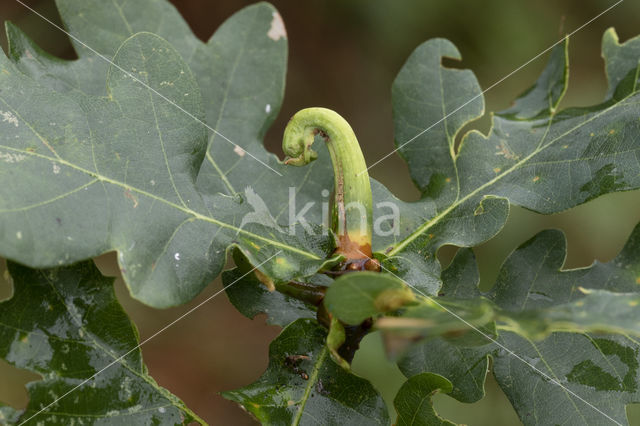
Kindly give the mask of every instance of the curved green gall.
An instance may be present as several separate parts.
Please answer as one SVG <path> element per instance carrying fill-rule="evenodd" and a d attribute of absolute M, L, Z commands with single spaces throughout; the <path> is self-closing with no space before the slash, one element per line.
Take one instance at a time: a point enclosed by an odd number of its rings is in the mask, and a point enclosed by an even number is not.
<path fill-rule="evenodd" d="M 354 132 L 346 120 L 334 111 L 324 108 L 315 107 L 301 110 L 292 117 L 285 129 L 283 139 L 283 150 L 287 156 L 285 164 L 297 166 L 305 165 L 316 159 L 318 154 L 311 148 L 317 135 L 326 142 L 331 158 L 334 170 L 334 193 L 331 226 L 338 238 L 336 253 L 343 255 L 350 269 L 379 269 L 375 260 L 371 260 L 372 222 L 372 195 L 370 182 L 365 160 Z"/>

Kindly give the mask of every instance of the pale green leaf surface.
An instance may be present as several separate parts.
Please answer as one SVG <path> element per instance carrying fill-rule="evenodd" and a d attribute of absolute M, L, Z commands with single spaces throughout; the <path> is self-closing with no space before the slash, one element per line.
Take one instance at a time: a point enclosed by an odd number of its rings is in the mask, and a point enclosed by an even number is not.
<path fill-rule="evenodd" d="M 189 424 L 194 421 L 201 422 L 180 400 L 161 387 L 148 375 L 139 349 L 132 350 L 138 345 L 138 334 L 115 297 L 112 278 L 103 277 L 92 262 L 88 261 L 74 266 L 45 270 L 34 270 L 10 262 L 7 267 L 13 279 L 14 293 L 12 298 L 0 304 L 0 357 L 15 366 L 41 374 L 44 379 L 27 384 L 30 400 L 23 412 L 16 412 L 7 407 L 0 408 L 0 424 L 17 424 L 26 420 L 104 368 L 99 375 L 43 411 L 30 422 L 50 425 L 89 424 L 159 424 L 166 425 Z"/>
<path fill-rule="evenodd" d="M 600 413 L 541 374 L 546 374 L 615 420 L 625 424 L 625 404 L 640 401 L 637 386 L 639 375 L 638 331 L 638 282 L 640 267 L 637 254 L 640 247 L 640 226 L 637 226 L 622 252 L 612 262 L 595 264 L 588 268 L 564 271 L 560 270 L 566 254 L 566 242 L 559 231 L 545 231 L 524 244 L 510 256 L 502 267 L 495 286 L 488 296 L 495 304 L 500 346 L 495 344 L 473 347 L 462 347 L 442 338 L 428 341 L 410 349 L 400 363 L 401 370 L 409 376 L 425 371 L 435 372 L 449 379 L 453 386 L 452 396 L 462 401 L 476 401 L 481 395 L 487 355 L 493 356 L 495 377 L 525 424 L 605 424 L 609 420 Z M 467 288 L 475 273 L 449 273 L 443 291 L 451 293 L 455 289 Z M 459 265 L 455 259 L 451 271 L 472 270 L 464 264 L 472 258 Z M 465 374 L 455 366 L 459 361 L 467 368 Z M 453 307 L 452 311 L 464 317 L 466 312 Z M 518 355 L 521 359 L 516 358 L 504 348 Z M 438 298 L 444 305 L 446 298 Z M 448 322 L 455 323 L 453 316 Z"/>
<path fill-rule="evenodd" d="M 443 39 L 432 39 L 415 49 L 406 62 L 395 80 L 392 88 L 395 137 L 402 156 L 408 163 L 412 178 L 420 190 L 431 198 L 438 200 L 442 199 L 441 206 L 454 201 L 457 195 L 455 185 L 447 184 L 446 179 L 455 179 L 456 171 L 453 155 L 456 134 L 465 123 L 481 115 L 484 111 L 484 102 L 478 82 L 471 71 L 446 68 L 441 65 L 442 58 L 462 59 L 460 53 L 450 41 Z M 477 97 L 467 105 L 461 106 L 474 97 Z M 423 130 L 431 128 L 416 138 Z"/>
<path fill-rule="evenodd" d="M 123 274 L 135 297 L 153 306 L 168 306 L 188 301 L 218 273 L 224 262 L 226 247 L 232 244 L 241 246 L 256 265 L 279 253 L 283 254 L 261 268 L 275 279 L 286 280 L 294 276 L 314 273 L 330 248 L 326 237 L 294 236 L 279 227 L 252 197 L 252 189 L 245 190 L 246 203 L 221 195 L 201 195 L 196 188 L 195 179 L 206 149 L 206 130 L 194 119 L 122 72 L 122 67 L 195 117 L 203 116 L 197 83 L 178 53 L 158 36 L 141 33 L 126 41 L 115 56 L 108 80 L 109 96 L 105 98 L 55 93 L 20 73 L 10 62 L 3 62 L 2 87 L 13 87 L 0 93 L 3 106 L 13 118 L 4 122 L 2 147 L 5 157 L 0 170 L 7 180 L 0 197 L 2 222 L 5 232 L 2 254 L 37 267 L 68 263 L 116 248 Z M 241 221 L 247 212 L 254 215 L 248 224 Z M 46 224 L 46 233 L 30 224 Z"/>
<path fill-rule="evenodd" d="M 40 250 L 31 250 L 28 255 L 6 252 L 7 256 L 35 266 L 67 263 L 112 249 L 118 250 L 123 274 L 135 297 L 153 306 L 168 306 L 189 300 L 219 271 L 224 259 L 226 246 L 237 243 L 245 247 L 245 253 L 256 266 L 280 250 L 293 252 L 301 258 L 277 258 L 272 266 L 264 265 L 261 269 L 276 281 L 313 274 L 331 248 L 327 232 L 318 232 L 316 237 L 304 235 L 307 229 L 298 225 L 293 236 L 287 227 L 287 201 L 290 191 L 296 192 L 297 212 L 311 199 L 316 200 L 322 189 L 331 187 L 331 172 L 313 176 L 313 172 L 328 167 L 328 155 L 309 168 L 285 167 L 262 147 L 260 141 L 279 108 L 282 97 L 286 59 L 286 38 L 273 39 L 267 34 L 277 13 L 269 4 L 259 4 L 242 10 L 227 21 L 207 44 L 198 42 L 172 7 L 160 1 L 146 1 L 149 13 L 136 14 L 142 4 L 129 2 L 71 2 L 60 0 L 61 16 L 74 35 L 136 76 L 176 104 L 172 106 L 137 82 L 128 80 L 114 65 L 111 75 L 121 75 L 124 81 L 123 97 L 135 93 L 137 98 L 128 97 L 128 103 L 136 115 L 116 118 L 95 109 L 93 98 L 85 94 L 102 91 L 91 86 L 95 80 L 72 79 L 83 69 L 93 74 L 96 63 L 109 64 L 84 48 L 77 46 L 80 60 L 67 62 L 48 57 L 13 27 L 9 27 L 12 57 L 21 71 L 38 79 L 38 83 L 72 94 L 73 102 L 62 96 L 66 103 L 79 103 L 97 119 L 83 137 L 68 132 L 56 135 L 61 144 L 72 146 L 73 156 L 82 156 L 88 172 L 94 172 L 93 157 L 106 161 L 116 176 L 112 184 L 121 186 L 127 199 L 137 212 L 152 209 L 158 221 L 148 221 L 139 213 L 132 218 L 122 212 L 122 204 L 96 198 L 106 187 L 100 176 L 84 184 L 96 195 L 92 213 L 77 207 L 78 215 L 96 222 L 85 227 L 95 231 L 93 239 L 84 232 L 84 240 L 52 226 L 53 239 L 66 239 L 65 243 L 49 245 L 46 240 L 38 243 Z M 179 52 L 166 46 L 169 55 L 152 55 L 154 46 L 146 45 L 148 56 L 156 59 L 156 69 L 144 69 L 140 59 L 125 55 L 131 46 L 114 56 L 120 42 L 139 30 L 157 31 L 183 50 Z M 208 120 L 215 127 L 231 125 L 222 129 L 247 151 L 217 137 L 189 115 Z M 145 226 L 136 226 L 135 245 L 146 239 L 151 246 L 141 250 L 133 245 L 133 235 L 123 240 L 117 235 L 137 220 L 145 220 Z M 190 133 L 169 127 L 165 135 L 161 125 L 154 128 L 153 121 L 189 123 Z M 317 231 L 321 210 L 319 205 L 305 216 Z M 280 178 L 250 156 L 249 151 L 284 174 L 287 178 Z M 205 93 L 205 112 L 201 110 L 196 79 Z M 179 55 L 188 57 L 197 74 L 192 77 Z M 160 62 L 161 57 L 183 73 L 171 76 L 171 70 Z M 139 134 L 146 134 L 145 140 L 153 150 L 140 149 Z M 222 227 L 207 225 L 201 215 L 222 222 Z M 108 142 L 96 149 L 88 145 L 97 137 Z M 50 121 L 69 128 L 70 116 Z M 76 224 L 79 232 L 84 226 L 80 217 L 64 222 Z M 6 162 L 22 159 L 22 154 L 7 154 Z M 163 116 L 156 116 L 152 110 L 156 103 L 162 107 Z M 89 32 L 86 23 L 98 24 L 100 31 Z M 41 116 L 49 113 L 46 104 L 39 106 Z M 135 140 L 137 146 L 121 147 L 128 140 Z M 103 217 L 106 210 L 117 210 L 107 220 Z M 198 53 L 184 55 L 192 44 Z M 65 197 L 77 196 L 83 186 Z M 234 199 L 222 197 L 218 192 L 233 195 Z M 209 152 L 205 155 L 203 143 L 209 143 Z M 217 168 L 215 161 L 225 165 L 226 169 Z M 23 197 L 11 190 L 11 198 Z M 18 222 L 12 226 L 24 234 Z M 136 121 L 146 110 L 148 117 Z M 257 91 L 253 84 L 261 85 L 264 90 Z M 231 62 L 242 68 L 228 68 Z M 36 196 L 31 204 L 42 203 Z M 159 156 L 164 144 L 169 148 Z M 151 100 L 145 109 L 143 99 Z M 147 204 L 141 201 L 151 193 Z M 242 40 L 233 37 L 242 32 Z M 57 214 L 56 223 L 64 219 Z"/>
<path fill-rule="evenodd" d="M 566 62 L 566 58 L 568 54 L 568 38 L 560 47 L 553 49 L 546 68 L 545 68 L 535 84 L 517 98 L 513 105 L 499 114 L 502 116 L 509 116 L 513 119 L 532 119 L 542 115 L 547 115 L 556 109 L 566 90 L 568 82 L 569 70 Z"/>
<path fill-rule="evenodd" d="M 401 227 L 399 237 L 381 240 L 376 250 L 389 256 L 385 265 L 412 285 L 434 295 L 438 289 L 439 266 L 434 260 L 435 253 L 441 245 L 473 246 L 489 238 L 501 229 L 508 215 L 508 202 L 542 213 L 554 213 L 570 208 L 607 193 L 640 188 L 640 144 L 637 135 L 640 130 L 638 96 L 635 85 L 625 82 L 623 76 L 637 71 L 636 39 L 621 45 L 612 42 L 611 30 L 605 38 L 604 56 L 611 85 L 617 84 L 621 95 L 602 104 L 587 108 L 557 109 L 568 84 L 567 40 L 553 49 L 546 68 L 534 86 L 517 99 L 512 108 L 493 116 L 493 125 L 488 137 L 473 131 L 464 136 L 458 152 L 454 151 L 452 139 L 464 124 L 480 116 L 483 110 L 481 96 L 468 103 L 480 90 L 476 80 L 468 71 L 443 68 L 438 58 L 445 56 L 457 58 L 459 54 L 450 43 L 439 39 L 429 41 L 417 48 L 404 66 L 394 83 L 393 100 L 396 141 L 401 154 L 407 158 L 412 177 L 425 196 L 422 201 L 401 206 L 410 210 L 408 227 Z M 416 139 L 404 146 L 403 142 L 419 134 Z M 437 122 L 426 133 L 419 132 Z M 416 227 L 417 217 L 424 220 Z"/>
<path fill-rule="evenodd" d="M 532 341 L 510 332 L 501 332 L 500 340 L 502 344 L 612 418 L 626 424 L 625 404 L 640 401 L 637 385 L 640 381 L 639 362 L 639 340 L 629 335 L 586 334 L 582 333 L 554 333 L 542 341 Z M 526 308 L 553 308 L 568 303 L 576 304 L 596 294 L 584 295 L 577 287 L 625 293 L 634 292 L 637 299 L 640 264 L 637 253 L 640 249 L 640 226 L 637 226 L 622 252 L 608 264 L 597 263 L 589 268 L 565 271 L 560 270 L 566 254 L 566 244 L 561 234 L 555 231 L 543 232 L 519 248 L 505 263 L 491 297 L 503 308 L 517 313 Z M 530 367 L 501 350 L 494 352 L 494 374 L 497 380 L 525 424 L 587 424 L 600 425 L 610 422 L 604 416 L 555 384 L 548 381 Z M 619 312 L 620 316 L 626 315 L 630 321 L 638 318 L 638 306 L 632 306 L 636 313 Z M 594 316 L 603 315 L 596 310 Z"/>
<path fill-rule="evenodd" d="M 16 65 L 18 69 L 43 85 L 61 93 L 73 91 L 86 95 L 103 96 L 107 94 L 106 77 L 109 66 L 108 62 L 95 56 L 83 58 L 73 61 L 62 60 L 50 55 L 38 46 L 21 30 L 9 21 L 5 21 L 5 27 L 8 43 L 8 56 Z M 111 54 L 115 54 L 115 49 Z"/>
<path fill-rule="evenodd" d="M 411 377 L 425 371 L 435 373 L 447 378 L 452 385 L 452 390 L 448 394 L 452 397 L 463 402 L 476 402 L 485 396 L 484 385 L 488 369 L 488 353 L 491 348 L 491 344 L 479 347 L 455 345 L 440 336 L 412 345 L 398 362 L 398 366 L 405 376 Z M 471 249 L 461 249 L 456 255 L 448 268 L 444 270 L 442 275 L 443 285 L 441 291 L 444 295 L 461 299 L 466 298 L 472 299 L 481 295 L 478 287 L 480 278 L 475 257 Z"/>
<path fill-rule="evenodd" d="M 637 90 L 638 84 L 640 77 L 640 67 L 638 59 L 640 56 L 640 38 L 636 37 L 620 45 L 618 36 L 613 28 L 609 28 L 604 34 L 602 44 L 602 55 L 605 60 L 605 67 L 609 86 L 606 97 L 608 99 L 620 99 Z"/>
<path fill-rule="evenodd" d="M 324 304 L 331 313 L 343 322 L 353 325 L 358 325 L 368 318 L 390 311 L 396 310 L 405 304 L 414 300 L 413 291 L 401 281 L 391 275 L 372 272 L 363 272 L 356 274 L 346 274 L 333 282 L 327 291 L 324 300 Z"/>
<path fill-rule="evenodd" d="M 394 405 L 398 413 L 397 426 L 454 426 L 454 423 L 446 420 L 437 415 L 433 407 L 431 399 L 434 394 L 441 392 L 447 394 L 452 391 L 452 385 L 448 380 L 441 376 L 429 373 L 422 373 L 412 377 L 404 383 L 398 392 L 394 400 Z"/>
<path fill-rule="evenodd" d="M 385 425 L 389 423 L 386 407 L 381 397 L 367 381 L 343 369 L 332 361 L 325 343 L 326 330 L 311 319 L 299 319 L 286 327 L 278 337 L 271 343 L 269 351 L 270 361 L 266 372 L 254 383 L 238 390 L 224 392 L 223 396 L 239 403 L 263 424 L 284 425 L 314 425 L 319 423 L 329 425 L 356 424 L 361 425 L 376 424 Z"/>
<path fill-rule="evenodd" d="M 243 192 L 248 185 L 262 197 L 276 219 L 285 215 L 289 196 L 288 188 L 293 187 L 297 194 L 296 202 L 299 211 L 308 201 L 317 201 L 323 189 L 331 190 L 333 181 L 328 155 L 321 155 L 319 160 L 305 168 L 287 167 L 279 163 L 276 157 L 266 151 L 262 145 L 264 134 L 279 112 L 283 97 L 287 58 L 287 33 L 272 32 L 272 27 L 278 24 L 280 16 L 273 6 L 263 2 L 242 9 L 227 20 L 206 43 L 199 41 L 172 5 L 162 0 L 143 0 L 134 2 L 115 0 L 105 2 L 100 0 L 58 0 L 61 17 L 73 35 L 105 56 L 111 57 L 124 39 L 138 32 L 145 31 L 156 33 L 171 43 L 182 56 L 192 70 L 201 89 L 205 114 L 205 122 L 218 133 L 209 131 L 208 154 L 199 172 L 198 186 L 201 191 L 212 194 L 219 192 L 231 195 Z M 78 54 L 85 62 L 99 59 L 80 44 L 75 43 Z M 278 175 L 261 165 L 252 156 L 256 157 L 285 176 L 275 187 L 272 182 Z M 305 215 L 309 223 L 320 222 L 321 213 L 319 206 Z"/>
<path fill-rule="evenodd" d="M 138 32 L 145 31 L 152 32 L 166 39 L 171 39 L 174 46 L 177 50 L 184 53 L 183 57 L 188 59 L 195 50 L 196 43 L 188 26 L 171 3 L 163 0 L 147 0 L 136 7 L 136 3 L 132 4 L 126 0 L 89 1 L 77 0 L 56 0 L 56 4 L 67 30 L 94 49 L 102 54 L 113 55 L 113 47 L 122 44 L 125 39 Z M 72 40 L 73 45 L 82 57 L 91 55 L 79 42 Z M 143 10 L 140 6 L 145 6 Z"/>
<path fill-rule="evenodd" d="M 298 212 L 307 201 L 321 201 L 321 189 L 331 189 L 332 174 L 325 151 L 314 164 L 302 168 L 284 167 L 261 146 L 261 139 L 281 106 L 286 64 L 286 35 L 270 36 L 277 11 L 263 3 L 243 9 L 227 21 L 206 44 L 196 40 L 178 13 L 164 0 L 143 0 L 139 2 L 58 0 L 62 19 L 73 34 L 134 73 L 141 71 L 145 82 L 241 146 L 241 150 L 163 102 L 75 42 L 80 60 L 67 62 L 48 57 L 13 27 L 8 27 L 13 65 L 1 62 L 0 87 L 20 88 L 12 93 L 0 91 L 2 116 L 0 175 L 21 183 L 0 191 L 0 253 L 34 266 L 67 263 L 116 248 L 125 279 L 137 298 L 160 307 L 189 300 L 222 268 L 226 247 L 236 244 L 254 266 L 283 250 L 260 270 L 276 281 L 313 276 L 332 249 L 327 235 L 309 239 L 300 223 L 292 236 L 286 228 L 287 202 L 293 187 Z M 482 96 L 461 106 L 481 91 L 471 71 L 442 68 L 441 56 L 460 58 L 456 48 L 444 39 L 427 42 L 413 53 L 394 84 L 394 118 L 399 146 L 435 122 L 434 127 L 400 150 L 424 198 L 418 203 L 400 203 L 382 185 L 372 182 L 375 201 L 396 201 L 402 212 L 398 234 L 374 237 L 374 248 L 389 269 L 427 294 L 435 295 L 441 287 L 440 267 L 434 254 L 443 243 L 469 247 L 490 238 L 504 226 L 510 202 L 543 213 L 558 212 L 609 192 L 639 187 L 637 78 L 638 70 L 637 38 L 620 45 L 612 29 L 604 35 L 603 51 L 610 88 L 605 103 L 589 108 L 557 111 L 567 84 L 566 43 L 554 49 L 543 75 L 510 109 L 495 115 L 491 134 L 470 133 L 456 154 L 454 141 L 461 128 L 484 112 Z M 533 361 L 538 348 L 548 369 L 570 370 L 565 379 L 580 393 L 585 386 L 598 405 L 611 410 L 616 418 L 624 418 L 624 403 L 638 398 L 630 387 L 638 382 L 632 360 L 638 357 L 625 337 L 598 336 L 600 352 L 591 353 L 584 334 L 554 333 L 538 346 L 504 331 L 501 338 L 514 344 Z M 560 410 L 557 421 L 570 423 L 578 411 L 586 423 L 598 424 L 587 407 L 551 391 L 537 394 L 540 376 L 523 365 L 507 364 L 508 355 L 482 347 L 460 348 L 471 352 L 452 357 L 451 366 L 425 361 L 453 383 L 452 396 L 470 402 L 482 395 L 482 383 L 461 383 L 485 377 L 487 352 L 496 355 L 496 374 L 526 424 L 538 424 L 555 401 L 581 408 Z M 494 303 L 514 317 L 523 313 L 518 303 L 556 315 L 555 320 L 575 317 L 586 310 L 575 303 L 606 302 L 610 292 L 601 299 L 583 295 L 576 286 L 616 292 L 634 292 L 628 271 L 637 269 L 637 261 L 622 261 L 625 270 L 613 263 L 588 268 L 587 283 L 572 284 L 569 298 L 565 283 L 545 299 L 548 289 L 536 281 L 528 290 L 503 269 L 506 292 L 492 292 Z M 247 293 L 235 301 L 250 316 L 281 303 L 292 306 L 293 299 L 277 300 L 250 276 L 238 283 L 247 284 Z M 452 272 L 442 278 L 444 295 L 459 299 L 478 296 L 476 287 L 455 282 L 472 272 Z M 574 365 L 557 353 L 575 342 L 586 359 Z M 462 358 L 470 377 L 450 376 L 446 370 Z M 316 227 L 321 217 L 318 202 L 305 217 Z M 285 316 L 283 307 L 271 321 L 284 325 L 298 315 Z M 145 69 L 138 54 L 154 48 L 166 49 L 167 55 L 144 55 Z M 252 154 L 286 176 L 282 179 L 257 163 Z M 175 80 L 168 78 L 169 69 L 185 71 L 186 77 Z M 167 156 L 158 156 L 158 143 L 170 141 Z M 177 50 L 151 36 L 139 31 L 156 32 Z M 551 269 L 550 277 L 579 276 Z M 598 369 L 606 372 L 594 383 L 592 372 Z M 448 342 L 432 339 L 446 349 L 457 348 Z M 612 305 L 597 307 L 610 316 Z M 610 396 L 617 385 L 620 402 Z M 377 207 L 374 220 L 386 212 Z M 554 344 L 567 337 L 566 347 Z M 301 317 L 310 314 L 300 307 Z M 31 189 L 43 187 L 41 195 Z"/>

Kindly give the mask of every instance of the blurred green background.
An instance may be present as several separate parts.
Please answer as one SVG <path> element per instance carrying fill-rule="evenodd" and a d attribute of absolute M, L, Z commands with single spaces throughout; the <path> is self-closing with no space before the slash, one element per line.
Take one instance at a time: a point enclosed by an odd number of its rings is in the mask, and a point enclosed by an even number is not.
<path fill-rule="evenodd" d="M 281 133 L 290 115 L 306 106 L 324 106 L 340 112 L 351 124 L 360 140 L 369 165 L 394 149 L 390 92 L 392 80 L 413 49 L 428 38 L 445 37 L 455 42 L 463 56 L 462 62 L 447 65 L 472 69 L 485 89 L 610 6 L 616 1 L 594 0 L 321 0 L 294 1 L 274 0 L 286 24 L 290 47 L 289 68 L 285 101 L 280 116 L 268 133 L 266 143 L 269 149 L 280 156 Z M 251 321 L 239 315 L 222 294 L 143 347 L 145 359 L 155 380 L 175 393 L 211 424 L 255 424 L 241 409 L 219 397 L 218 392 L 251 383 L 266 369 L 268 345 L 280 329 L 265 325 L 262 315 Z M 491 288 L 501 262 L 514 248 L 544 228 L 561 228 L 568 238 L 568 253 L 564 268 L 587 266 L 595 260 L 607 261 L 615 256 L 640 218 L 640 191 L 606 196 L 570 211 L 546 217 L 513 207 L 507 226 L 496 238 L 475 249 L 480 265 L 483 289 Z M 626 0 L 573 36 L 570 47 L 570 86 L 562 106 L 597 104 L 605 94 L 606 83 L 600 51 L 600 40 L 605 29 L 614 26 L 623 41 L 640 33 L 640 1 Z M 486 399 L 474 404 L 461 404 L 445 396 L 436 396 L 436 406 L 442 415 L 453 421 L 473 425 L 514 425 L 521 424 L 502 392 L 489 379 Z M 75 57 L 67 37 L 13 0 L 0 1 L 0 20 L 12 20 L 51 54 L 66 58 Z M 355 371 L 371 380 L 390 402 L 403 379 L 398 370 L 385 361 L 379 336 L 373 334 L 366 339 L 354 363 Z M 239 9 L 253 2 L 236 0 L 174 0 L 175 4 L 200 38 L 208 39 L 222 21 Z M 220 288 L 219 279 L 212 283 L 198 298 L 186 306 L 160 311 L 145 307 L 130 298 L 121 280 L 116 281 L 118 296 L 145 338 Z M 546 54 L 485 94 L 488 111 L 502 110 L 536 79 L 545 62 Z M 372 176 L 387 185 L 403 200 L 418 198 L 402 159 L 394 155 L 371 170 Z M 23 384 L 38 377 L 0 362 L 0 399 L 17 407 L 25 407 L 27 399 Z M 54 21 L 60 22 L 52 0 L 25 2 Z M 118 275 L 114 254 L 108 254 L 97 260 L 104 274 Z M 486 116 L 469 126 L 486 132 L 491 124 Z M 10 285 L 0 277 L 0 300 L 10 296 Z M 640 408 L 631 406 L 632 424 L 640 425 Z M 0 41 L 6 49 L 5 36 L 0 34 Z M 444 261 L 452 251 L 444 250 Z"/>

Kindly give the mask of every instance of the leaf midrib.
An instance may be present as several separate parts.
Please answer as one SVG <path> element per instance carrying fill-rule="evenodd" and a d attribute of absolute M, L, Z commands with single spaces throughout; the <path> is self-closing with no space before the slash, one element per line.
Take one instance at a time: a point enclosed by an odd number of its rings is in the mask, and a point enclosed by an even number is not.
<path fill-rule="evenodd" d="M 527 163 L 530 159 L 558 141 L 609 111 L 620 106 L 625 101 L 638 93 L 632 93 L 627 96 L 616 103 L 606 108 L 553 139 L 548 143 L 537 148 L 528 155 L 505 171 L 469 193 L 462 198 L 457 200 L 435 217 L 422 225 L 414 232 L 401 241 L 400 243 L 386 254 L 388 257 L 392 257 L 403 250 L 413 241 L 442 220 L 452 211 L 468 200 L 477 195 L 483 190 L 499 181 L 503 178 Z M 553 121 L 555 114 L 550 117 L 549 128 Z M 455 169 L 458 169 L 456 165 Z"/>
<path fill-rule="evenodd" d="M 326 358 L 328 354 L 328 349 L 327 345 L 323 345 L 323 348 L 319 355 L 317 360 L 314 364 L 313 369 L 308 379 L 307 385 L 305 388 L 300 404 L 292 421 L 291 426 L 299 426 L 306 404 L 310 397 L 311 392 L 315 385 L 317 381 L 320 369 Z"/>
<path fill-rule="evenodd" d="M 0 145 L 4 149 L 39 158 L 55 162 L 78 171 L 102 182 L 108 183 L 137 193 L 174 208 L 205 222 L 208 222 L 224 228 L 230 229 L 236 232 L 294 253 L 302 255 L 318 261 L 320 257 L 314 254 L 262 236 L 234 226 L 211 217 L 206 216 L 187 207 L 184 207 L 156 195 L 133 186 L 131 186 L 76 165 L 62 158 L 58 159 L 37 153 L 19 149 L 4 145 Z M 43 138 L 38 133 L 29 123 L 22 119 L 39 138 Z M 19 118 L 18 113 L 14 111 Z"/>
<path fill-rule="evenodd" d="M 557 383 L 561 383 L 559 379 L 552 368 L 548 363 L 546 359 L 539 349 L 537 345 L 530 339 L 525 336 L 520 336 L 526 341 L 527 341 L 539 356 L 541 361 L 542 361 L 548 370 L 552 377 Z M 573 407 L 575 412 L 581 417 L 586 425 L 587 422 L 582 413 L 578 408 L 573 398 L 571 398 L 571 395 L 564 386 L 559 386 L 564 394 L 567 398 Z"/>
<path fill-rule="evenodd" d="M 160 202 L 177 209 L 200 220 L 211 223 L 235 231 L 235 232 L 296 254 L 312 259 L 317 260 L 321 259 L 318 255 L 262 236 L 231 225 L 211 217 L 205 216 L 187 207 L 182 200 L 174 184 L 174 188 L 183 205 L 182 206 L 138 188 L 115 180 L 102 175 L 97 170 L 94 172 L 74 164 L 62 158 L 58 154 L 49 143 L 47 139 L 42 135 L 4 98 L 0 96 L 0 101 L 20 119 L 42 143 L 47 148 L 54 154 L 56 158 L 4 145 L 0 145 L 3 148 L 15 152 L 52 161 L 71 168 L 99 180 L 134 192 Z M 74 193 L 79 188 L 74 188 Z M 171 172 L 167 164 L 171 178 Z M 53 201 L 47 199 L 47 203 Z M 155 117 L 155 106 L 153 102 L 154 110 Z M 61 195 L 58 199 L 64 198 Z M 157 116 L 155 121 L 157 126 Z"/>

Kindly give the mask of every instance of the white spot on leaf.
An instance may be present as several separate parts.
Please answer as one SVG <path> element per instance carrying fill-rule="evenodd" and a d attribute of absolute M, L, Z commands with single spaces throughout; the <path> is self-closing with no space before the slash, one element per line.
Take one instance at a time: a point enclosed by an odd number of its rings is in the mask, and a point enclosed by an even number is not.
<path fill-rule="evenodd" d="M 179 261 L 180 259 L 180 253 L 175 253 L 174 256 L 175 260 Z"/>
<path fill-rule="evenodd" d="M 2 116 L 2 121 L 5 122 L 9 122 L 7 123 L 12 124 L 16 127 L 20 126 L 19 125 L 19 122 L 17 118 L 12 112 L 8 111 L 6 112 L 0 111 L 0 116 Z"/>
<path fill-rule="evenodd" d="M 283 20 L 279 13 L 274 11 L 272 15 L 273 17 L 270 28 L 267 34 L 269 38 L 275 41 L 279 40 L 281 38 L 286 38 L 287 36 Z"/>
<path fill-rule="evenodd" d="M 0 152 L 0 161 L 4 161 L 6 163 L 17 163 L 22 161 L 27 158 L 26 157 L 26 156 L 22 154 L 18 154 L 10 153 Z"/>
<path fill-rule="evenodd" d="M 244 149 L 237 145 L 236 145 L 234 149 L 234 152 L 241 157 L 243 157 L 246 153 Z"/>
<path fill-rule="evenodd" d="M 128 409 L 129 413 L 135 413 L 141 411 L 143 408 L 143 406 L 139 404 L 134 406 L 133 406 Z"/>
<path fill-rule="evenodd" d="M 58 164 L 54 163 L 52 163 L 53 169 L 53 173 L 55 174 L 59 174 L 60 172 L 60 168 Z"/>
<path fill-rule="evenodd" d="M 16 238 L 20 240 L 21 238 L 22 240 L 22 233 L 21 231 L 17 231 L 16 234 Z"/>
<path fill-rule="evenodd" d="M 164 412 L 165 414 L 166 410 L 164 407 L 160 407 L 159 406 L 158 411 L 163 414 Z"/>
<path fill-rule="evenodd" d="M 268 104 L 265 107 L 265 111 L 266 113 L 270 113 L 271 111 L 271 106 L 272 105 Z"/>

